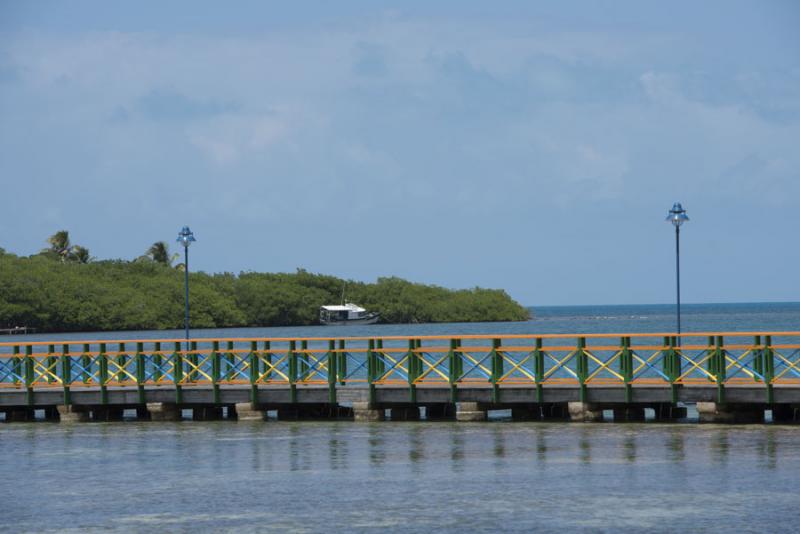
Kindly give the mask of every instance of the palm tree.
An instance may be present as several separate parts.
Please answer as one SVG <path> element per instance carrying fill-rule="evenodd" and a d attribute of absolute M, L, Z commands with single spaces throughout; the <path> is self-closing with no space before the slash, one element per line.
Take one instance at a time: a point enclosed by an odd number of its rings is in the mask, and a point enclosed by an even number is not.
<path fill-rule="evenodd" d="M 77 245 L 71 246 L 71 250 L 68 257 L 68 261 L 73 261 L 79 263 L 85 264 L 91 262 L 94 258 L 91 257 L 88 249 L 84 247 Z"/>
<path fill-rule="evenodd" d="M 146 255 L 148 257 L 153 261 L 169 267 L 178 258 L 179 254 L 174 254 L 170 256 L 167 243 L 163 241 L 156 242 L 147 250 Z"/>
<path fill-rule="evenodd" d="M 48 238 L 47 241 L 51 247 L 43 250 L 44 253 L 51 254 L 58 258 L 63 262 L 67 261 L 69 257 L 72 248 L 70 244 L 69 232 L 65 230 L 60 230 Z"/>

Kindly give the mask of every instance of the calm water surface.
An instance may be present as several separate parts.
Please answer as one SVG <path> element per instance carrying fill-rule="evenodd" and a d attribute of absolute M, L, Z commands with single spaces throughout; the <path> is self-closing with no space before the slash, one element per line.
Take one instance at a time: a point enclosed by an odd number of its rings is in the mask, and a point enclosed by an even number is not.
<path fill-rule="evenodd" d="M 3 497 L 3 531 L 89 530 L 151 531 L 230 530 L 362 531 L 380 528 L 405 531 L 586 530 L 674 531 L 679 530 L 789 531 L 796 528 L 800 465 L 800 427 L 769 425 L 740 426 L 637 424 L 514 423 L 505 421 L 472 424 L 437 422 L 356 424 L 351 422 L 216 422 L 144 423 L 128 422 L 67 425 L 44 423 L 0 425 L 0 491 Z M 674 329 L 673 306 L 600 306 L 537 308 L 535 320 L 523 323 L 381 326 L 342 329 L 318 327 L 195 331 L 197 337 L 392 335 L 410 334 L 495 333 L 657 332 Z M 683 311 L 684 330 L 800 330 L 800 304 L 791 304 L 689 305 Z M 39 335 L 1 340 L 171 337 L 179 331 Z"/>
<path fill-rule="evenodd" d="M 18 424 L 2 427 L 3 527 L 15 531 L 76 529 L 156 530 L 291 530 L 310 531 L 387 529 L 413 531 L 469 529 L 477 531 L 510 530 L 691 530 L 788 531 L 796 527 L 800 449 L 799 428 L 774 426 L 716 426 L 648 424 L 454 423 L 237 423 L 233 422 L 154 424 L 129 422 L 75 425 Z"/>

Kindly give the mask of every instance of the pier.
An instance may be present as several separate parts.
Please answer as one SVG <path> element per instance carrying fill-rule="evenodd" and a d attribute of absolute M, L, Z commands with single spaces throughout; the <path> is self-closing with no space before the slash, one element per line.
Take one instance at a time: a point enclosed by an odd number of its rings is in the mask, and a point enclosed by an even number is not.
<path fill-rule="evenodd" d="M 176 421 L 190 411 L 192 420 L 265 420 L 269 411 L 282 420 L 348 418 L 356 421 L 429 420 L 485 421 L 491 410 L 510 410 L 513 420 L 566 420 L 578 422 L 644 421 L 647 413 L 658 421 L 675 421 L 686 417 L 686 405 L 696 405 L 700 422 L 762 423 L 768 410 L 774 422 L 796 422 L 800 416 L 800 332 L 737 332 L 733 333 L 641 334 L 403 336 L 334 338 L 307 338 L 112 340 L 0 343 L 0 410 L 7 422 L 42 420 L 68 422 L 121 420 L 125 412 L 150 421 Z"/>

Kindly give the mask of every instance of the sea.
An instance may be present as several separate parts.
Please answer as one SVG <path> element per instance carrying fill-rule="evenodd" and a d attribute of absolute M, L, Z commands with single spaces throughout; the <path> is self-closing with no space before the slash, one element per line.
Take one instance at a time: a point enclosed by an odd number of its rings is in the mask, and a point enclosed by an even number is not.
<path fill-rule="evenodd" d="M 748 425 L 701 425 L 693 423 L 601 423 L 513 422 L 501 416 L 484 423 L 421 422 L 201 422 L 153 423 L 130 421 L 65 425 L 48 422 L 0 424 L 0 495 L 2 499 L 1 531 L 151 532 L 238 531 L 354 532 L 371 531 L 425 532 L 566 531 L 616 532 L 731 531 L 792 531 L 796 528 L 800 479 L 800 426 L 770 424 Z M 530 322 L 193 330 L 193 337 L 279 337 L 563 333 L 635 333 L 675 331 L 675 307 L 667 305 L 535 307 Z M 741 304 L 691 304 L 681 307 L 684 332 L 735 331 L 800 331 L 800 303 L 745 303 Z M 0 338 L 0 342 L 15 341 L 99 339 L 146 339 L 180 337 L 183 332 L 146 332 L 45 334 Z"/>

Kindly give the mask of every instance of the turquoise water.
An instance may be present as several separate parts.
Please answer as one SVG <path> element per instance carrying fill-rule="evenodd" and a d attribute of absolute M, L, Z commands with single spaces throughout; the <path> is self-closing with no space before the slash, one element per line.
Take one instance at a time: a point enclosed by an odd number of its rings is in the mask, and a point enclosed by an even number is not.
<path fill-rule="evenodd" d="M 795 527 L 800 460 L 800 426 L 759 425 L 727 426 L 684 424 L 613 424 L 527 423 L 496 420 L 487 423 L 393 422 L 358 424 L 351 422 L 269 422 L 94 423 L 67 425 L 44 423 L 0 424 L 0 491 L 4 497 L 2 531 L 76 530 L 159 531 L 230 530 L 363 531 L 381 528 L 400 531 L 509 530 L 672 531 L 682 529 L 724 531 L 791 530 Z M 674 327 L 673 306 L 599 306 L 536 308 L 533 321 L 522 323 L 428 325 L 384 325 L 339 329 L 328 327 L 243 329 L 194 332 L 199 337 L 389 335 L 398 334 L 636 332 L 671 331 Z M 683 309 L 683 330 L 800 330 L 800 303 L 778 304 L 690 305 Z M 180 331 L 26 336 L 1 340 L 171 337 Z"/>
<path fill-rule="evenodd" d="M 214 329 L 192 329 L 192 336 L 198 338 L 242 337 L 324 337 L 461 334 L 600 333 L 674 332 L 676 323 L 674 305 L 619 305 L 615 306 L 573 306 L 532 308 L 533 320 L 520 322 L 420 324 L 352 326 L 269 327 Z M 691 304 L 682 306 L 682 332 L 733 331 L 800 331 L 800 303 L 751 303 L 747 304 Z M 72 340 L 184 338 L 184 330 L 161 331 L 97 332 L 16 336 L 1 336 L 0 341 Z"/>

